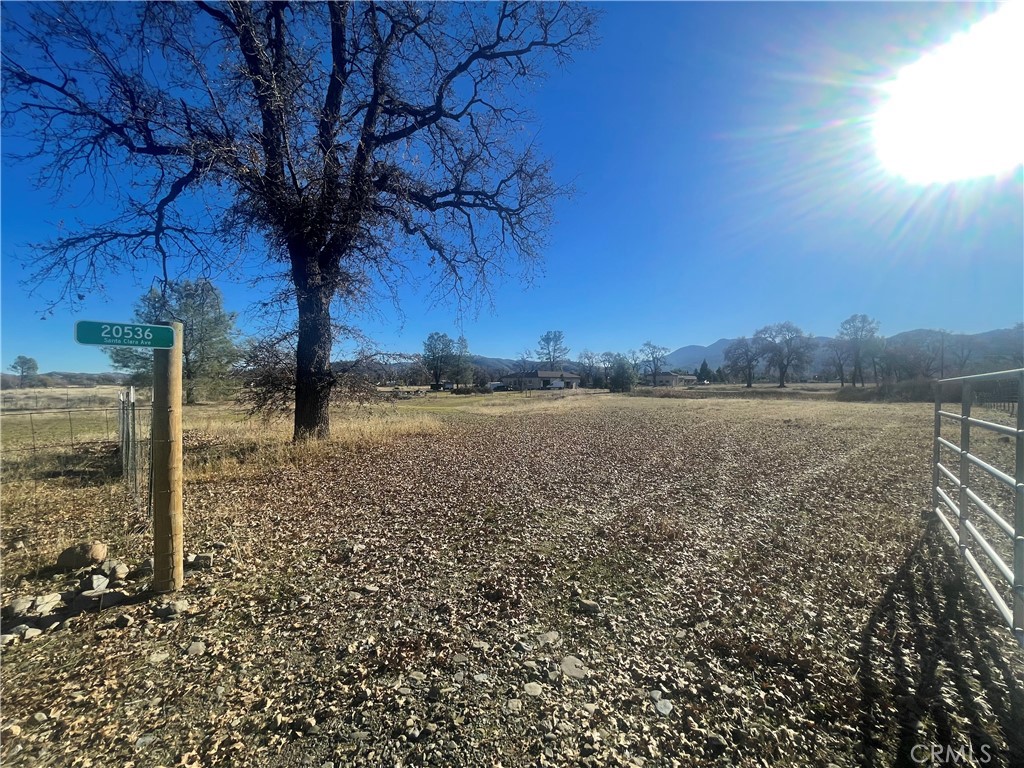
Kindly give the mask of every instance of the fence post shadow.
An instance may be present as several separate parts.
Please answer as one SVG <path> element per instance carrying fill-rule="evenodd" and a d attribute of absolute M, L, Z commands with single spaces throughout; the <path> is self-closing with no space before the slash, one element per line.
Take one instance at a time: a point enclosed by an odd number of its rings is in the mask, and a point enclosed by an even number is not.
<path fill-rule="evenodd" d="M 860 691 L 861 764 L 866 767 L 947 764 L 949 752 L 937 764 L 931 761 L 931 746 L 974 757 L 959 764 L 1024 766 L 1024 654 L 996 611 L 962 566 L 953 543 L 945 541 L 934 515 L 900 565 L 861 633 L 857 674 Z"/>

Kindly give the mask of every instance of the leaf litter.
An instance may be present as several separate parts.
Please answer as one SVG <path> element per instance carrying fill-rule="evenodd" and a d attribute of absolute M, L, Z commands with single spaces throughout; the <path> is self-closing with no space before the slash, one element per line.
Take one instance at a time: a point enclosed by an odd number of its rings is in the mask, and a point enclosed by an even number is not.
<path fill-rule="evenodd" d="M 846 765 L 898 763 L 916 743 L 988 745 L 995 766 L 1021 758 L 1022 655 L 985 601 L 959 583 L 950 549 L 918 515 L 929 506 L 930 410 L 919 406 L 586 397 L 553 407 L 541 403 L 510 409 L 450 411 L 436 432 L 318 451 L 308 460 L 187 484 L 187 549 L 216 551 L 213 568 L 188 571 L 180 612 L 164 617 L 137 584 L 135 601 L 72 619 L 68 627 L 4 649 L 4 765 L 132 766 L 339 765 Z M 5 598 L 51 591 L 20 552 L 5 568 Z M 74 529 L 77 499 L 52 498 L 50 522 L 66 537 L 103 534 L 103 514 L 87 514 L 88 532 Z M 122 557 L 145 558 L 145 541 L 124 540 Z"/>

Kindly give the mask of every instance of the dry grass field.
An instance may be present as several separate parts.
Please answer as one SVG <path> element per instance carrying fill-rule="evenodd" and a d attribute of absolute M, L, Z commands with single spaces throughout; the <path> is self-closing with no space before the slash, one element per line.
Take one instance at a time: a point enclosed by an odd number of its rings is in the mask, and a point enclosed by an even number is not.
<path fill-rule="evenodd" d="M 159 617 L 164 599 L 146 594 L 144 580 L 129 583 L 130 601 L 68 618 L 39 637 L 4 648 L 1 758 L 5 766 L 527 766 L 910 766 L 919 744 L 972 751 L 975 765 L 1024 765 L 1024 656 L 974 583 L 962 586 L 953 549 L 921 515 L 930 505 L 931 407 L 835 402 L 817 395 L 774 400 L 502 393 L 488 396 L 441 395 L 340 412 L 329 444 L 292 447 L 287 423 L 249 420 L 228 405 L 186 408 L 186 550 L 215 553 L 213 568 L 188 571 L 176 617 Z M 133 565 L 149 555 L 147 521 L 127 501 L 102 448 L 80 459 L 92 470 L 50 472 L 6 462 L 3 481 L 3 600 L 62 591 L 69 577 L 49 567 L 66 544 L 99 537 Z M 4 450 L 24 439 L 4 418 Z M 994 441 L 993 461 L 1007 448 Z"/>

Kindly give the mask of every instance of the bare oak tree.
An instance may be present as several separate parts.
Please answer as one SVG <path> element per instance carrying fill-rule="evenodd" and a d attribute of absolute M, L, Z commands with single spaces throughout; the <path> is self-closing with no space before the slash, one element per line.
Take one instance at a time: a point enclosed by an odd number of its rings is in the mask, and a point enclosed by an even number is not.
<path fill-rule="evenodd" d="M 846 366 L 850 362 L 853 355 L 853 345 L 849 339 L 841 338 L 832 338 L 827 343 L 827 348 L 830 358 L 830 362 L 836 373 L 841 383 L 841 387 L 845 387 L 846 379 Z"/>
<path fill-rule="evenodd" d="M 579 3 L 370 3 L 204 2 L 188 3 L 57 3 L 5 8 L 3 71 L 6 127 L 32 144 L 28 156 L 41 164 L 40 182 L 59 193 L 72 178 L 90 175 L 116 217 L 102 224 L 84 224 L 35 247 L 36 281 L 56 289 L 59 300 L 80 301 L 114 270 L 158 271 L 163 280 L 224 265 L 223 257 L 260 253 L 259 261 L 284 279 L 283 297 L 297 306 L 294 439 L 326 438 L 330 425 L 332 309 L 365 299 L 377 284 L 393 288 L 421 258 L 434 278 L 435 296 L 469 299 L 486 290 L 489 278 L 515 261 L 528 269 L 541 252 L 553 200 L 562 193 L 524 129 L 532 118 L 521 106 L 520 92 L 592 39 L 595 14 Z M 261 248 L 246 247 L 256 237 Z"/>
<path fill-rule="evenodd" d="M 597 371 L 600 364 L 600 356 L 588 349 L 583 349 L 578 356 L 578 361 L 581 375 L 584 381 L 584 386 L 590 387 L 594 387 L 597 376 Z"/>
<path fill-rule="evenodd" d="M 786 387 L 786 377 L 790 370 L 803 368 L 811 362 L 815 345 L 814 339 L 808 336 L 796 325 L 789 321 L 766 326 L 756 331 L 754 337 L 754 343 L 761 353 L 761 357 L 770 369 L 775 370 L 779 376 L 779 388 Z"/>
<path fill-rule="evenodd" d="M 865 358 L 877 347 L 878 339 L 879 322 L 864 314 L 854 314 L 842 322 L 837 335 L 837 339 L 844 341 L 848 347 L 852 361 L 852 383 L 855 387 L 859 377 L 862 388 L 865 384 L 863 371 Z"/>
<path fill-rule="evenodd" d="M 538 346 L 535 353 L 541 363 L 547 365 L 549 370 L 560 370 L 563 363 L 566 359 L 570 350 L 564 343 L 564 333 L 560 331 L 548 331 L 542 335 L 538 341 Z"/>
<path fill-rule="evenodd" d="M 753 378 L 757 366 L 761 359 L 762 351 L 758 346 L 745 337 L 740 337 L 732 342 L 724 351 L 725 365 L 725 370 L 731 376 L 744 379 L 746 388 L 752 388 Z"/>
<path fill-rule="evenodd" d="M 655 344 L 650 341 L 646 341 L 641 347 L 640 353 L 642 356 L 644 366 L 651 375 L 651 382 L 652 386 L 657 386 L 657 380 L 659 375 L 666 365 L 666 357 L 671 351 L 669 348 Z"/>

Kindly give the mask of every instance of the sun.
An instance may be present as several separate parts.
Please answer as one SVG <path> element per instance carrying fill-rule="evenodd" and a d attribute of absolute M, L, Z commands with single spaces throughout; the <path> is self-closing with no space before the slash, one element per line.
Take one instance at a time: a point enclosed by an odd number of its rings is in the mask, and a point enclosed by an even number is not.
<path fill-rule="evenodd" d="M 894 80 L 882 86 L 886 99 L 871 121 L 877 157 L 889 172 L 915 184 L 927 185 L 990 176 L 999 176 L 1012 171 L 1024 161 L 1024 1 L 1015 0 L 901 70 Z"/>

